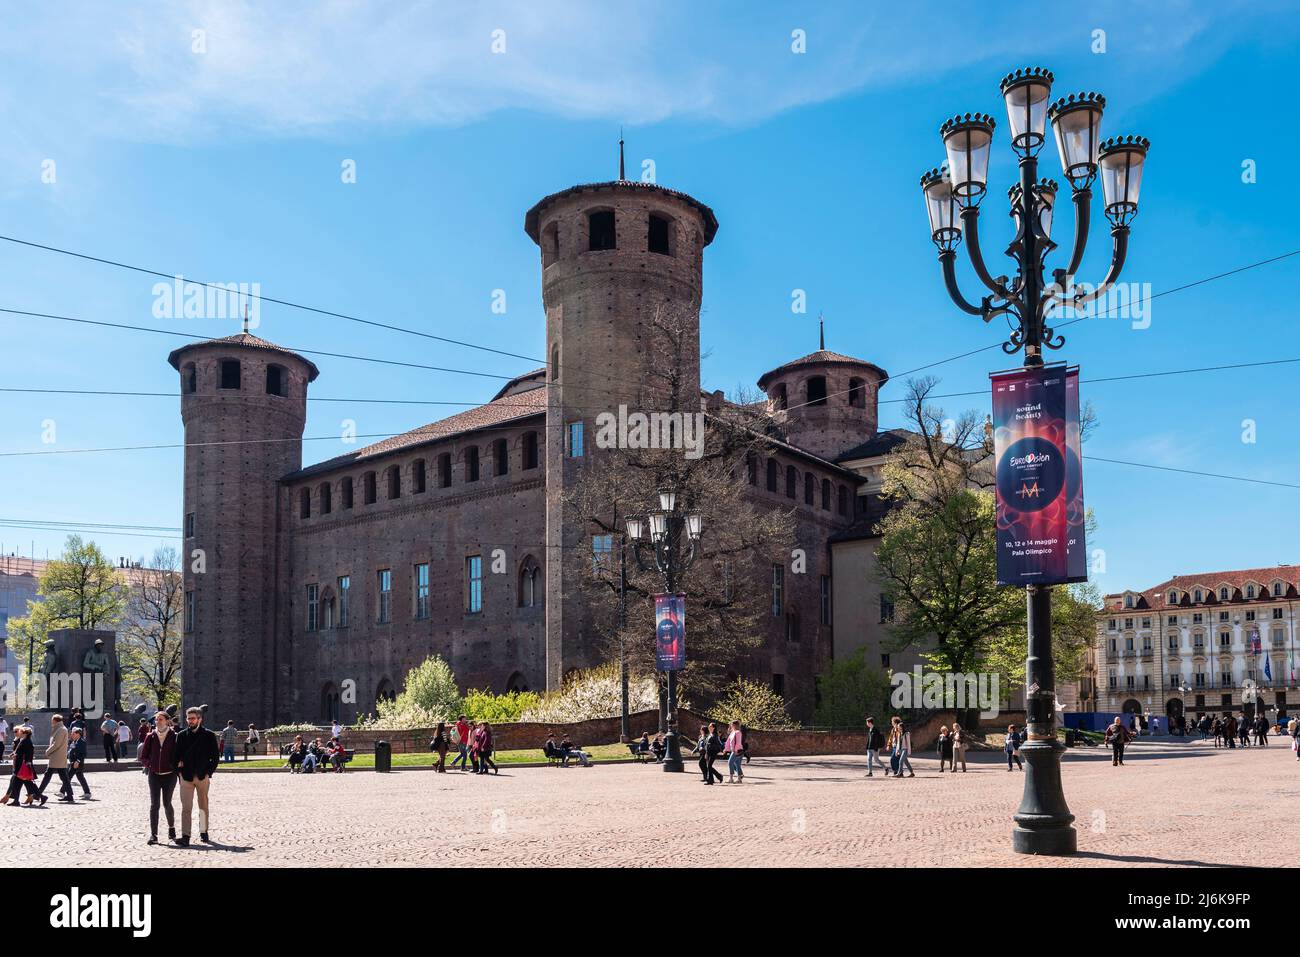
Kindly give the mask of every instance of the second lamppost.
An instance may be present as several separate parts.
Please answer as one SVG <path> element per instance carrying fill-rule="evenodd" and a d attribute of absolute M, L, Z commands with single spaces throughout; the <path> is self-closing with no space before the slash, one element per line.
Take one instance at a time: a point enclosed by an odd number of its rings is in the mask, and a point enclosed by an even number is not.
<path fill-rule="evenodd" d="M 1044 366 L 1042 348 L 1059 349 L 1065 341 L 1045 322 L 1055 309 L 1078 309 L 1104 294 L 1117 280 L 1126 256 L 1130 222 L 1136 214 L 1142 171 L 1149 143 L 1141 137 L 1129 136 L 1100 141 L 1100 123 L 1106 100 L 1097 93 L 1080 93 L 1049 102 L 1053 76 L 1047 69 L 1020 69 L 1003 79 L 1001 89 L 1008 113 L 1012 147 L 1018 157 L 1019 181 L 1008 193 L 1016 234 L 1005 253 L 1016 263 L 1016 277 L 993 276 L 985 265 L 978 239 L 979 205 L 987 190 L 987 173 L 995 123 L 989 115 L 969 113 L 949 119 L 940 128 L 948 163 L 923 175 L 921 185 L 947 291 L 958 308 L 987 322 L 1006 314 L 1012 331 L 1002 348 L 1010 355 L 1023 350 L 1026 370 Z M 1024 792 L 1013 831 L 1013 848 L 1017 853 L 1068 854 L 1077 850 L 1076 834 L 1062 788 L 1060 772 L 1061 747 L 1055 733 L 1055 681 L 1051 634 L 1051 585 L 1026 585 L 1028 637 L 1026 672 L 1027 741 L 1021 749 L 1026 765 Z M 1064 174 L 1072 190 L 1076 229 L 1068 267 L 1055 270 L 1051 287 L 1044 282 L 1045 258 L 1057 246 L 1050 237 L 1058 184 L 1037 176 L 1037 154 L 1045 143 L 1047 119 L 1051 120 Z M 1105 197 L 1105 213 L 1111 225 L 1112 247 L 1110 266 L 1102 283 L 1088 292 L 1075 286 L 1074 277 L 1082 262 L 1087 239 L 1091 188 L 1100 169 Z M 955 270 L 956 249 L 964 235 L 973 271 L 991 294 L 972 304 L 959 290 Z"/>
<path fill-rule="evenodd" d="M 695 559 L 697 545 L 703 532 L 703 517 L 695 512 L 684 513 L 677 508 L 676 490 L 667 489 L 659 491 L 660 509 L 649 513 L 645 520 L 635 516 L 626 518 L 627 533 L 639 568 L 644 571 L 654 568 L 662 577 L 667 596 L 675 595 L 682 576 Z M 677 668 L 668 668 L 667 673 L 667 713 L 663 769 L 667 772 L 679 772 L 684 770 L 676 721 L 677 697 Z M 649 541 L 645 540 L 648 525 Z"/>

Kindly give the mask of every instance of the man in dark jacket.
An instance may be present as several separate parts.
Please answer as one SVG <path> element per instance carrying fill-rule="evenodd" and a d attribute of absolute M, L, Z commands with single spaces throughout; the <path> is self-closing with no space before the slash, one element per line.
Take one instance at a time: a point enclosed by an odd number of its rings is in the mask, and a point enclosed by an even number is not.
<path fill-rule="evenodd" d="M 886 768 L 879 756 L 879 751 L 884 747 L 885 741 L 883 733 L 875 726 L 874 717 L 866 717 L 868 771 L 866 776 L 873 776 L 873 767 L 879 765 L 883 771 L 887 773 Z"/>
<path fill-rule="evenodd" d="M 192 808 L 196 792 L 198 797 L 200 825 L 200 839 L 205 843 L 209 842 L 208 830 L 209 820 L 209 788 L 211 777 L 219 764 L 220 754 L 217 735 L 202 725 L 203 711 L 197 707 L 191 707 L 186 712 L 187 726 L 177 737 L 175 757 L 177 770 L 181 776 L 182 832 L 177 844 L 183 847 L 189 845 L 192 816 Z"/>
<path fill-rule="evenodd" d="M 87 799 L 91 798 L 91 792 L 84 774 L 84 763 L 86 759 L 88 747 L 81 728 L 73 727 L 71 734 L 71 740 L 68 747 L 68 760 L 69 790 L 74 779 L 80 784 L 83 790 L 83 798 Z"/>

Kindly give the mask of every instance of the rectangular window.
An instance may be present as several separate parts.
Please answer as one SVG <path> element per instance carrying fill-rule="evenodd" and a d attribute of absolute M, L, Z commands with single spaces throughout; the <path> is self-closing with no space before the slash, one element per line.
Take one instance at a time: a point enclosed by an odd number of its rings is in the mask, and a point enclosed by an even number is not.
<path fill-rule="evenodd" d="M 338 627 L 347 627 L 349 622 L 349 600 L 350 576 L 342 576 L 337 579 L 338 587 Z"/>
<path fill-rule="evenodd" d="M 1178 647 L 1178 637 L 1172 634 L 1168 636 L 1168 646 L 1171 651 L 1176 651 Z"/>
<path fill-rule="evenodd" d="M 1221 622 L 1227 622 L 1229 619 L 1229 613 L 1225 611 L 1218 612 L 1218 620 Z"/>
<path fill-rule="evenodd" d="M 1256 612 L 1252 610 L 1246 612 L 1246 621 L 1256 621 Z"/>
<path fill-rule="evenodd" d="M 1110 672 L 1108 678 L 1108 684 L 1109 688 L 1113 690 L 1117 688 L 1117 677 L 1114 672 Z"/>
<path fill-rule="evenodd" d="M 377 572 L 378 610 L 377 623 L 389 623 L 391 619 L 391 587 L 392 583 L 391 570 L 385 569 Z"/>
<path fill-rule="evenodd" d="M 1130 690 L 1134 689 L 1135 685 L 1135 680 L 1134 676 L 1126 676 L 1126 687 Z"/>
<path fill-rule="evenodd" d="M 771 609 L 774 617 L 780 617 L 783 605 L 783 566 L 779 564 L 772 564 L 772 586 Z"/>
<path fill-rule="evenodd" d="M 1117 650 L 1117 642 L 1115 638 L 1110 638 L 1109 649 L 1113 655 Z"/>
<path fill-rule="evenodd" d="M 1193 624 L 1201 624 L 1203 620 L 1203 617 L 1202 613 L 1193 613 Z"/>
<path fill-rule="evenodd" d="M 599 574 L 603 571 L 607 573 L 612 571 L 612 561 L 613 539 L 612 534 L 592 535 L 592 553 L 593 573 Z"/>
<path fill-rule="evenodd" d="M 1118 630 L 1117 620 L 1111 618 L 1108 622 L 1108 630 L 1113 631 Z"/>
<path fill-rule="evenodd" d="M 879 596 L 879 612 L 881 624 L 889 623 L 894 620 L 894 603 L 882 592 Z"/>
<path fill-rule="evenodd" d="M 319 603 L 319 584 L 310 584 L 306 586 L 307 588 L 307 612 L 306 631 L 313 632 L 318 629 Z"/>
<path fill-rule="evenodd" d="M 429 617 L 429 566 L 426 562 L 415 565 L 415 607 L 414 611 L 416 619 L 425 619 Z"/>
<path fill-rule="evenodd" d="M 831 625 L 831 584 L 829 576 L 822 575 L 820 579 L 820 619 L 822 625 Z"/>
<path fill-rule="evenodd" d="M 1283 609 L 1279 608 L 1273 608 L 1272 611 L 1272 619 L 1283 619 Z"/>
<path fill-rule="evenodd" d="M 353 508 L 354 502 L 353 480 L 350 476 L 342 479 L 341 486 L 342 507 L 345 511 Z"/>
<path fill-rule="evenodd" d="M 786 620 L 785 635 L 787 643 L 798 643 L 800 640 L 800 625 L 798 611 L 791 611 L 786 614 Z"/>
<path fill-rule="evenodd" d="M 1124 623 L 1124 629 L 1132 629 L 1134 620 L 1133 618 L 1125 618 Z"/>
<path fill-rule="evenodd" d="M 426 467 L 424 459 L 418 459 L 413 463 L 412 470 L 412 490 L 415 495 L 426 492 Z"/>
<path fill-rule="evenodd" d="M 237 390 L 241 388 L 241 372 L 239 360 L 222 360 L 220 364 L 220 388 L 224 390 Z"/>
<path fill-rule="evenodd" d="M 1171 626 L 1177 626 L 1177 616 L 1172 615 L 1167 617 L 1167 624 Z"/>
<path fill-rule="evenodd" d="M 567 455 L 574 458 L 582 457 L 584 453 L 583 444 L 583 422 L 580 420 L 568 423 L 566 430 L 566 447 Z"/>
<path fill-rule="evenodd" d="M 482 592 L 482 556 L 471 556 L 466 559 L 467 597 L 467 611 L 471 613 L 481 612 L 483 607 Z"/>
<path fill-rule="evenodd" d="M 1143 618 L 1141 627 L 1148 630 L 1151 626 L 1151 620 L 1148 616 L 1148 618 Z"/>
<path fill-rule="evenodd" d="M 185 594 L 185 618 L 184 620 L 186 632 L 193 632 L 195 625 L 195 591 L 187 591 Z"/>
<path fill-rule="evenodd" d="M 194 537 L 195 531 L 195 513 L 187 513 L 185 517 L 185 523 L 184 534 L 186 538 L 190 538 Z M 1276 618 L 1281 616 L 1275 615 Z"/>

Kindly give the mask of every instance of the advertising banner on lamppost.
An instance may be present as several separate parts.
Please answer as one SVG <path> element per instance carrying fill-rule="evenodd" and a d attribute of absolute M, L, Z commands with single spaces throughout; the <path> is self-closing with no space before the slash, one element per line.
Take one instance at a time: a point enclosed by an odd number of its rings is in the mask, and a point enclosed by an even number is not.
<path fill-rule="evenodd" d="M 1066 371 L 1062 366 L 1023 369 L 991 375 L 997 506 L 997 560 L 999 585 L 1057 584 L 1079 579 L 1072 577 L 1069 558 L 1070 527 L 1067 488 L 1067 420 Z M 1081 480 L 1077 492 L 1081 503 Z"/>
<path fill-rule="evenodd" d="M 655 594 L 656 632 L 656 670 L 666 672 L 684 670 L 685 658 L 684 636 L 685 626 L 685 596 L 681 594 Z"/>
<path fill-rule="evenodd" d="M 1066 474 L 1065 478 L 1068 582 L 1087 581 L 1088 567 L 1085 524 L 1086 514 L 1083 491 L 1079 383 L 1079 369 L 1075 367 L 1066 369 L 1065 388 L 1066 410 Z"/>

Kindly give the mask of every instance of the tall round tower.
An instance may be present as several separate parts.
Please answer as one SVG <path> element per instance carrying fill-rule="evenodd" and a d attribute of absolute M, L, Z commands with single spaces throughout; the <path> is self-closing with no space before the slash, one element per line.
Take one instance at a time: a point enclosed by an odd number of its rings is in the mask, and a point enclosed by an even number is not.
<path fill-rule="evenodd" d="M 181 375 L 181 412 L 185 430 L 183 551 L 184 611 L 182 690 L 184 705 L 210 704 L 209 721 L 223 727 L 227 719 L 264 726 L 275 721 L 276 682 L 285 680 L 288 664 L 277 600 L 284 569 L 280 536 L 281 518 L 289 503 L 278 479 L 300 468 L 307 387 L 318 375 L 318 368 L 307 359 L 246 332 L 180 347 L 167 360 Z"/>
<path fill-rule="evenodd" d="M 764 374 L 757 383 L 766 394 L 776 421 L 791 443 L 832 461 L 841 453 L 875 436 L 878 425 L 878 390 L 888 378 L 886 371 L 875 364 L 823 349 L 787 363 Z"/>
<path fill-rule="evenodd" d="M 546 315 L 549 402 L 547 425 L 547 546 L 575 546 L 583 530 L 564 527 L 562 502 L 584 461 L 600 453 L 593 441 L 595 417 L 606 411 L 617 414 L 621 403 L 631 411 L 671 411 L 668 396 L 658 392 L 649 370 L 663 363 L 664 336 L 654 331 L 656 319 L 680 328 L 679 409 L 699 409 L 699 309 L 701 301 L 703 248 L 713 240 L 718 224 L 712 210 L 689 195 L 653 184 L 622 180 L 577 186 L 547 196 L 526 213 L 525 231 L 541 248 L 542 294 Z M 565 588 L 562 561 L 547 562 L 547 686 L 558 687 L 567 668 L 594 664 L 578 639 L 584 631 L 577 588 Z M 547 548 L 552 558 L 564 553 L 561 547 Z"/>

